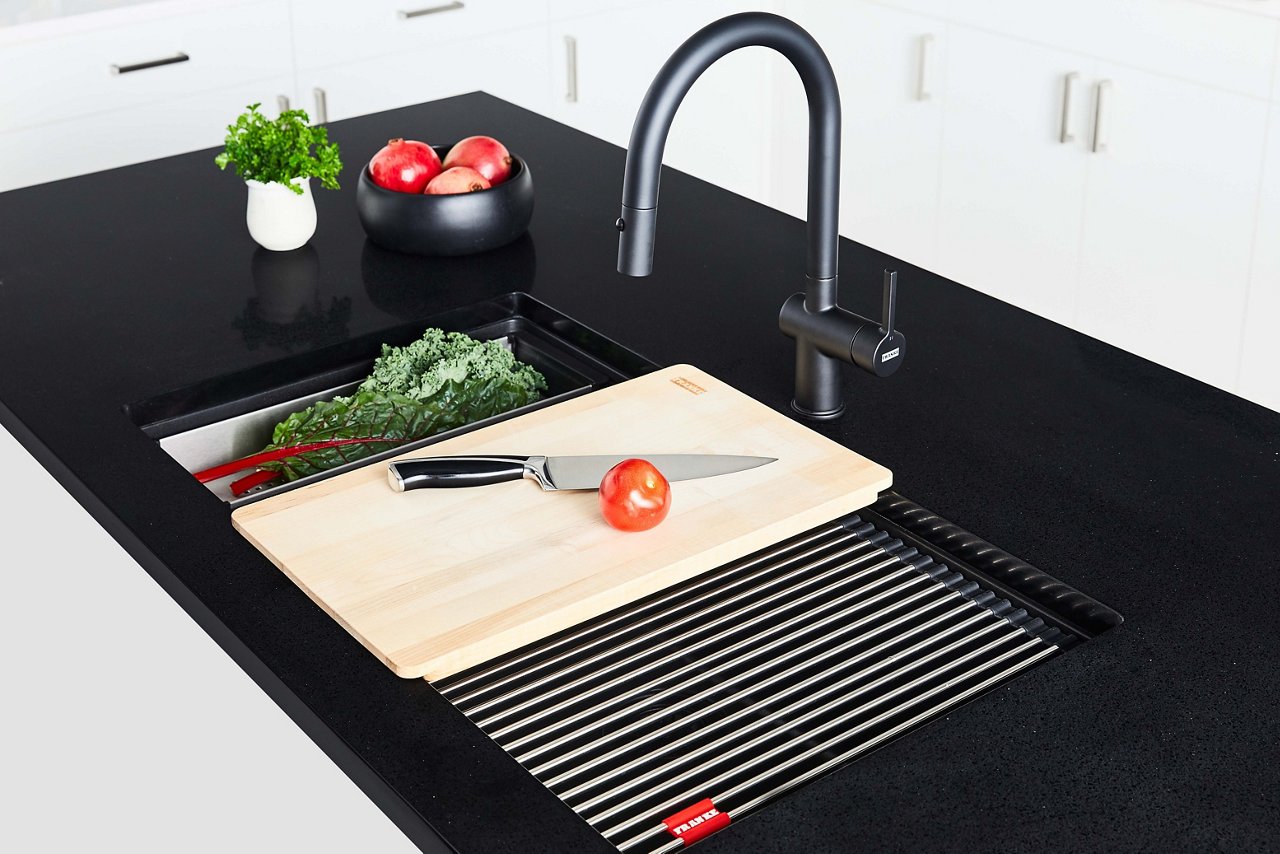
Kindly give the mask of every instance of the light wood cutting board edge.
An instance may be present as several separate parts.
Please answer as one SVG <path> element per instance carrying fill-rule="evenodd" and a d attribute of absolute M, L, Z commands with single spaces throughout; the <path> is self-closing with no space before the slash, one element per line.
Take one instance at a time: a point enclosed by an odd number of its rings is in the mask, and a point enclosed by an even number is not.
<path fill-rule="evenodd" d="M 743 552 L 732 541 L 714 549 L 701 551 L 653 572 L 597 594 L 583 597 L 576 603 L 527 621 L 521 626 L 492 633 L 481 639 L 458 646 L 453 652 L 435 656 L 436 666 L 402 668 L 388 662 L 393 671 L 405 678 L 421 677 L 433 681 L 454 675 L 496 657 L 479 650 L 492 646 L 507 646 L 510 652 L 539 641 L 520 640 L 517 644 L 508 639 L 524 636 L 532 626 L 540 640 L 584 622 L 581 616 L 568 612 L 586 610 L 599 616 L 680 583 L 692 584 L 700 576 L 760 549 Z M 891 476 L 882 481 L 842 498 L 814 506 L 807 511 L 759 528 L 759 533 L 775 544 L 810 529 L 873 504 L 880 491 L 891 486 Z M 689 575 L 684 569 L 689 563 L 703 565 L 711 562 L 711 567 Z M 625 602 L 620 605 L 615 599 L 618 590 L 625 591 Z M 797 519 L 806 520 L 800 532 L 792 529 Z"/>
<path fill-rule="evenodd" d="M 643 576 L 633 578 L 619 586 L 581 597 L 571 606 L 563 606 L 511 628 L 492 632 L 484 637 L 458 645 L 452 651 L 435 655 L 429 662 L 399 663 L 392 656 L 407 652 L 404 648 L 386 653 L 350 623 L 272 553 L 271 549 L 240 523 L 240 513 L 253 513 L 264 501 L 239 508 L 232 516 L 234 527 L 342 627 L 398 676 L 433 680 L 447 677 L 494 657 L 491 649 L 496 645 L 512 650 L 536 641 L 529 641 L 530 628 L 538 638 L 544 638 L 582 622 L 584 610 L 598 615 L 693 578 L 713 568 L 738 559 L 760 548 L 759 544 L 744 551 L 741 542 L 732 541 L 698 551 Z M 864 487 L 760 527 L 757 532 L 772 544 L 873 503 L 880 491 L 892 485 L 892 473 L 872 461 L 866 461 L 879 470 L 877 479 Z M 380 468 L 372 474 L 367 466 L 267 499 L 281 508 L 338 490 L 348 478 L 384 477 Z M 676 375 L 706 373 L 690 365 L 675 365 L 654 373 Z M 830 444 L 845 453 L 849 450 L 811 430 L 811 438 Z M 531 413 L 545 416 L 558 407 L 583 400 L 578 398 Z M 702 568 L 691 574 L 685 569 L 691 562 Z M 406 452 L 403 457 L 421 456 L 422 450 Z M 513 426 L 525 415 L 500 424 Z M 617 590 L 624 591 L 624 603 L 618 601 Z M 799 427 L 809 429 L 800 422 L 793 422 Z M 385 465 L 385 460 L 371 466 Z"/>

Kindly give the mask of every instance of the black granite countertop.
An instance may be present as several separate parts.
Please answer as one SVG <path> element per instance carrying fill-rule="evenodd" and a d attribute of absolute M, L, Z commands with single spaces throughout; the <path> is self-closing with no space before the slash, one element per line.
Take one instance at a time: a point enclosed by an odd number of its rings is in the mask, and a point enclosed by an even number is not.
<path fill-rule="evenodd" d="M 792 346 L 775 325 L 781 300 L 803 287 L 804 223 L 678 173 L 665 175 L 654 276 L 633 281 L 614 273 L 622 150 L 487 96 L 473 95 L 332 124 L 347 160 L 341 192 L 317 191 L 317 321 L 286 337 L 255 323 L 254 246 L 244 227 L 245 187 L 201 152 L 0 195 L 0 420 L 416 842 L 430 849 L 441 835 L 460 851 L 607 851 L 609 846 L 424 682 L 396 678 L 231 529 L 228 509 L 143 435 L 123 407 L 164 392 L 269 363 L 296 364 L 310 353 L 461 304 L 520 289 L 660 363 L 692 362 L 785 413 L 792 389 Z M 1234 850 L 1270 848 L 1280 836 L 1280 765 L 1274 716 L 1280 705 L 1280 635 L 1276 633 L 1277 517 L 1280 506 L 1280 415 L 846 240 L 841 246 L 842 302 L 869 315 L 877 312 L 882 266 L 900 269 L 899 327 L 910 337 L 909 360 L 891 380 L 846 370 L 849 415 L 814 428 L 894 470 L 898 491 L 1121 611 L 1126 624 L 712 836 L 699 850 L 755 852 L 810 850 L 1019 850 L 1045 844 L 1082 850 Z M 368 251 L 353 205 L 359 163 L 394 135 L 446 141 L 475 133 L 495 134 L 532 164 L 538 197 L 530 235 L 537 265 L 521 277 L 482 266 L 460 286 L 432 287 L 438 261 L 399 258 L 388 266 Z"/>

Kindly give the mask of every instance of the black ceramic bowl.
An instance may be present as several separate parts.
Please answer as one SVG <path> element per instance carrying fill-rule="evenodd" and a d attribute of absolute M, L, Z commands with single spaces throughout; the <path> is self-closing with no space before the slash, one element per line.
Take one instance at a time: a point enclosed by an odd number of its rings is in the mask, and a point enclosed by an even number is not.
<path fill-rule="evenodd" d="M 463 194 L 433 195 L 396 192 L 379 187 L 372 181 L 367 164 L 361 171 L 356 193 L 356 204 L 360 221 L 370 240 L 386 249 L 419 255 L 454 256 L 483 252 L 512 242 L 527 230 L 533 211 L 533 185 L 529 168 L 521 158 L 512 154 L 512 173 L 506 181 L 492 188 Z M 451 146 L 432 146 L 442 159 Z"/>

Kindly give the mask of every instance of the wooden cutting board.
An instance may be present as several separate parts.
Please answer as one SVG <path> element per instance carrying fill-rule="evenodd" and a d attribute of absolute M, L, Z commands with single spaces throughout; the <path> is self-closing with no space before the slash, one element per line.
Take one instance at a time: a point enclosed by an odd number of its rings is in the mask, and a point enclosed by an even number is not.
<path fill-rule="evenodd" d="M 891 482 L 890 472 L 690 365 L 675 366 L 435 444 L 404 456 L 482 453 L 527 455 L 713 453 L 776 456 L 776 462 L 736 474 L 672 483 L 672 508 L 665 522 L 646 532 L 623 533 L 603 523 L 595 491 L 544 492 L 531 480 L 471 488 L 392 491 L 384 461 L 237 509 L 231 517 L 237 529 L 399 676 L 435 679 L 450 675 L 872 503 Z"/>

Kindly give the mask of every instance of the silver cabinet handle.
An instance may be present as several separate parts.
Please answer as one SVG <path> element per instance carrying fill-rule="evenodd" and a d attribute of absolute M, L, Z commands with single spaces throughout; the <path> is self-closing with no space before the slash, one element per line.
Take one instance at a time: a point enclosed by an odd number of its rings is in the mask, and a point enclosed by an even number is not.
<path fill-rule="evenodd" d="M 1106 105 L 1109 100 L 1113 83 L 1109 80 L 1102 80 L 1097 83 L 1095 89 L 1095 108 L 1092 147 L 1093 153 L 1103 153 L 1108 150 L 1109 144 L 1107 131 L 1108 127 L 1105 121 L 1106 111 Z"/>
<path fill-rule="evenodd" d="M 575 37 L 566 34 L 564 38 L 566 53 L 566 90 L 565 101 L 575 104 L 578 100 L 577 46 Z"/>
<path fill-rule="evenodd" d="M 400 19 L 405 20 L 451 11 L 460 10 L 465 7 L 464 2 L 451 2 L 439 5 L 412 10 L 398 10 L 397 15 Z"/>
<path fill-rule="evenodd" d="M 125 74 L 168 65 L 186 62 L 190 60 L 189 55 L 183 52 L 178 52 L 171 56 L 143 62 L 123 65 L 117 64 L 110 64 L 110 70 L 113 75 Z"/>
<path fill-rule="evenodd" d="M 290 100 L 287 95 L 279 94 L 276 99 L 278 112 L 281 113 L 288 111 L 290 108 Z"/>
<path fill-rule="evenodd" d="M 1064 75 L 1062 102 L 1062 110 L 1060 128 L 1060 143 L 1069 143 L 1077 140 L 1072 120 L 1073 116 L 1073 106 L 1075 90 L 1080 77 L 1079 72 L 1072 72 Z"/>
<path fill-rule="evenodd" d="M 916 100 L 929 100 L 932 96 L 931 80 L 933 47 L 936 40 L 931 33 L 920 36 L 918 43 L 918 69 Z"/>
<path fill-rule="evenodd" d="M 315 115 L 313 124 L 324 124 L 328 122 L 327 107 L 327 97 L 324 89 L 316 86 L 313 90 L 313 94 L 315 106 Z"/>

